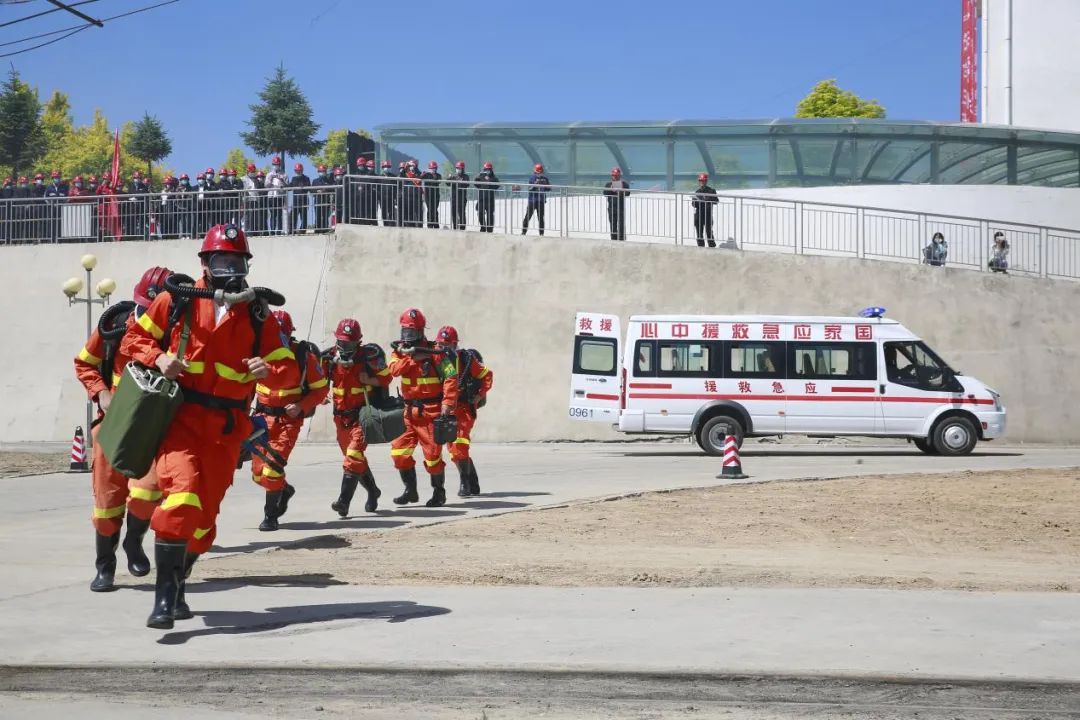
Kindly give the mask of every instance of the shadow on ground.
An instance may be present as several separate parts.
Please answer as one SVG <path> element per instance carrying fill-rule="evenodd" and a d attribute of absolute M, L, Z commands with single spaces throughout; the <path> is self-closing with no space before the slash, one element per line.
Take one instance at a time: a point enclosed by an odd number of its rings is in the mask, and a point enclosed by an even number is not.
<path fill-rule="evenodd" d="M 533 503 L 503 501 L 495 500 L 463 500 L 453 503 L 452 506 L 478 510 L 511 509 L 529 507 Z"/>
<path fill-rule="evenodd" d="M 212 611 L 195 614 L 202 620 L 206 627 L 195 630 L 165 633 L 157 642 L 166 645 L 182 645 L 193 639 L 203 637 L 241 635 L 272 631 L 299 625 L 308 625 L 333 621 L 359 619 L 382 620 L 393 623 L 447 614 L 451 612 L 448 608 L 422 605 L 412 601 L 388 601 L 371 603 L 337 603 L 322 605 L 305 605 L 268 608 L 264 611 Z"/>

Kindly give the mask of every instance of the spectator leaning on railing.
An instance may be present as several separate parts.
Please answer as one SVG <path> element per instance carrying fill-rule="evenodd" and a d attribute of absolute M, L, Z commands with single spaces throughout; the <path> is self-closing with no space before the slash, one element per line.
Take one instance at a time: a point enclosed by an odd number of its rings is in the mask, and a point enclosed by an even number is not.
<path fill-rule="evenodd" d="M 994 233 L 990 259 L 988 263 L 989 269 L 993 272 L 1006 274 L 1008 267 L 1008 255 L 1011 247 L 1005 237 L 1004 232 L 999 230 Z"/>
<path fill-rule="evenodd" d="M 923 262 L 928 265 L 940 267 L 945 265 L 948 252 L 948 245 L 942 232 L 935 232 L 930 243 L 923 250 Z"/>

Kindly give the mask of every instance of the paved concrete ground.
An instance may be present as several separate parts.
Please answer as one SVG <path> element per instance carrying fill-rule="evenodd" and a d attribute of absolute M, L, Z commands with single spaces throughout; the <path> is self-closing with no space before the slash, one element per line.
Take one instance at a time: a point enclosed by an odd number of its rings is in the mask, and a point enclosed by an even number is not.
<path fill-rule="evenodd" d="M 7 581 L 0 586 L 0 663 L 7 665 L 76 664 L 270 666 L 307 666 L 560 669 L 672 672 L 821 674 L 1080 681 L 1080 594 L 972 593 L 870 590 L 461 587 L 362 587 L 343 585 L 332 577 L 309 575 L 276 581 L 246 577 L 191 583 L 191 600 L 198 617 L 164 633 L 142 627 L 151 602 L 151 583 L 119 573 L 120 592 L 95 596 L 86 589 L 93 572 L 88 475 L 49 475 L 0 480 L 0 552 Z M 486 495 L 437 510 L 415 507 L 340 520 L 328 507 L 340 480 L 337 448 L 310 444 L 299 447 L 288 470 L 299 490 L 279 533 L 258 533 L 262 492 L 241 473 L 224 506 L 215 553 L 245 553 L 287 542 L 332 544 L 338 532 L 412 525 L 645 490 L 715 484 L 720 463 L 685 444 L 477 445 L 475 451 Z M 959 459 L 927 457 L 902 445 L 845 449 L 787 445 L 747 450 L 743 459 L 751 481 L 884 473 L 1080 466 L 1080 449 L 980 447 L 981 454 Z M 400 489 L 385 453 L 373 447 L 374 472 L 388 499 Z M 432 548 L 453 562 L 454 548 Z"/>

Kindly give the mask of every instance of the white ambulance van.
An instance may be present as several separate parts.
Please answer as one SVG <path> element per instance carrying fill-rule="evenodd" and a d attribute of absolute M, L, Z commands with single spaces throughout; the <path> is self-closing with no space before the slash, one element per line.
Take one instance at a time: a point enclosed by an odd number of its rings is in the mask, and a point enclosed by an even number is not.
<path fill-rule="evenodd" d="M 740 444 L 744 437 L 795 434 L 832 437 L 841 435 L 909 438 L 925 453 L 948 455 L 970 454 L 978 440 L 991 440 L 1004 434 L 1007 415 L 999 394 L 979 380 L 954 371 L 934 351 L 897 321 L 885 318 L 883 308 L 868 308 L 858 317 L 776 316 L 632 316 L 623 340 L 618 316 L 588 312 L 577 313 L 568 416 L 578 420 L 611 423 L 620 433 L 691 434 L 708 454 L 721 455 L 726 434 L 734 435 Z"/>

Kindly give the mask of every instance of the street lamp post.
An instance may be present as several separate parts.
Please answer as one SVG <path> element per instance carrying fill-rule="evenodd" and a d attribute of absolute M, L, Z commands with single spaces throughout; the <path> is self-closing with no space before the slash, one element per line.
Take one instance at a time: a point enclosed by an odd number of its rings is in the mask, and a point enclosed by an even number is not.
<path fill-rule="evenodd" d="M 86 304 L 86 331 L 88 340 L 93 330 L 92 308 L 96 304 L 100 304 L 104 309 L 109 303 L 109 298 L 116 288 L 116 282 L 108 277 L 103 279 L 93 288 L 100 298 L 93 298 L 91 294 L 92 282 L 92 273 L 97 264 L 97 257 L 91 253 L 82 256 L 80 263 L 86 272 L 85 297 L 77 297 L 84 286 L 82 279 L 73 276 L 63 283 L 62 289 L 69 301 L 69 305 Z M 88 399 L 86 405 L 86 426 L 85 439 L 87 451 L 92 447 L 92 440 L 90 430 L 93 414 L 93 402 Z"/>

